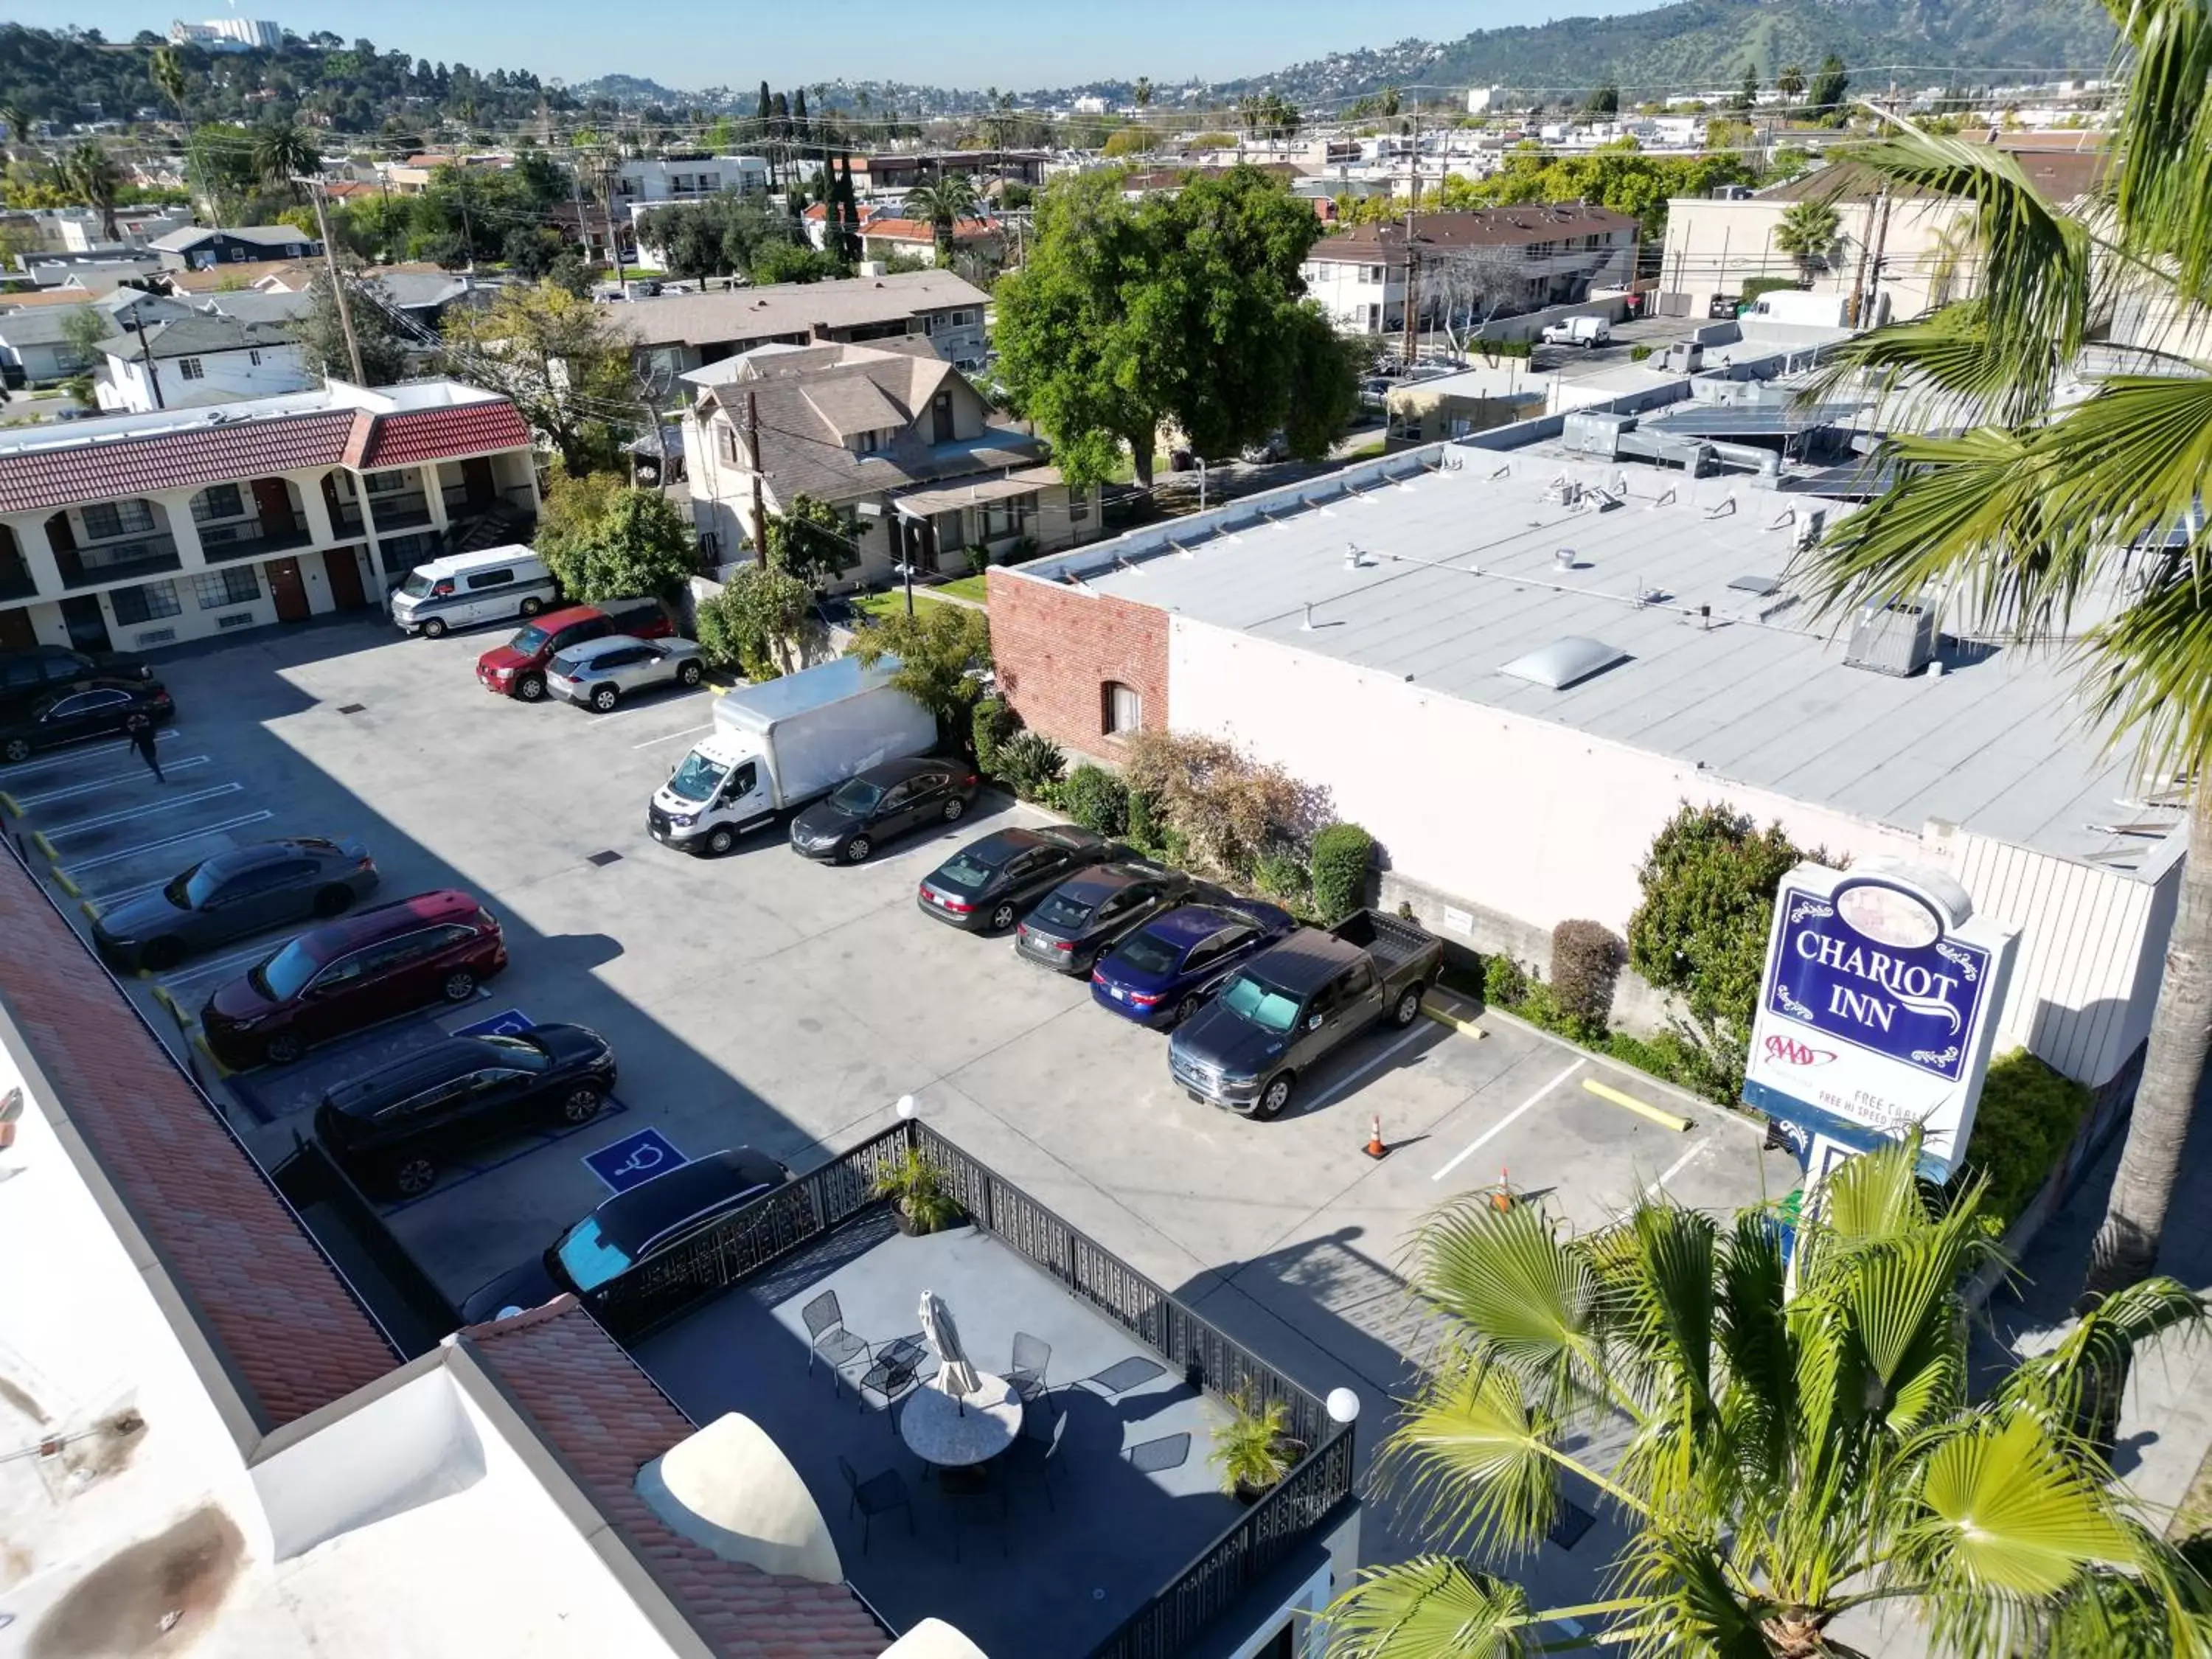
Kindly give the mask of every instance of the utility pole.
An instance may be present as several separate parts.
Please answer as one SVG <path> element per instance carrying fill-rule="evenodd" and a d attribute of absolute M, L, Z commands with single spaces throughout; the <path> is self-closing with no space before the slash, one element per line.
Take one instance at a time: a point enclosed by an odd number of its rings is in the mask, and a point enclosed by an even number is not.
<path fill-rule="evenodd" d="M 151 354 L 144 320 L 142 317 L 135 325 L 139 342 L 141 360 L 148 377 L 156 409 L 162 410 L 166 407 L 158 376 L 158 371 Z"/>
<path fill-rule="evenodd" d="M 319 237 L 322 240 L 334 299 L 348 352 L 354 385 L 366 386 L 367 379 L 350 312 L 349 302 L 335 253 L 335 246 L 329 231 L 322 181 L 319 177 L 296 180 L 308 185 L 312 192 Z"/>
<path fill-rule="evenodd" d="M 1881 196 L 1880 214 L 1875 226 L 1874 245 L 1870 257 L 1866 316 L 1870 319 L 1878 317 L 1878 295 L 1882 276 L 1882 263 L 1892 203 L 1885 189 Z"/>
<path fill-rule="evenodd" d="M 756 391 L 749 388 L 746 393 L 747 442 L 752 475 L 751 488 L 753 514 L 753 531 L 757 568 L 766 569 L 768 562 L 763 476 Z"/>
<path fill-rule="evenodd" d="M 1869 258 L 1876 216 L 1887 206 L 1887 192 L 1885 188 L 1869 200 L 1867 214 L 1866 232 L 1859 238 L 1860 249 L 1849 307 L 1849 322 L 1853 328 L 1861 327 Z"/>
<path fill-rule="evenodd" d="M 1405 255 L 1406 264 L 1402 356 L 1408 370 L 1417 363 L 1419 340 L 1418 271 L 1415 248 L 1415 217 L 1419 198 L 1418 103 L 1409 122 L 1409 196 L 1405 226 Z"/>

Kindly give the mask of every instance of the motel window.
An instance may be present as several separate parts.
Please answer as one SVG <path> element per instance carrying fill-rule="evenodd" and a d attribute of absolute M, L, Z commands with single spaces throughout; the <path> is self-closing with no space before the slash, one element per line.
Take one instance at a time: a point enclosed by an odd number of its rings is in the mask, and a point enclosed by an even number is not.
<path fill-rule="evenodd" d="M 244 512 L 240 490 L 236 483 L 210 485 L 196 497 L 192 505 L 192 518 L 201 523 L 238 517 Z"/>
<path fill-rule="evenodd" d="M 108 595 L 117 623 L 126 626 L 180 615 L 181 605 L 174 582 L 167 580 L 114 590 Z"/>
<path fill-rule="evenodd" d="M 118 536 L 141 534 L 151 530 L 154 523 L 150 507 L 143 501 L 137 499 L 120 501 L 91 503 L 80 509 L 89 539 L 102 540 Z"/>
<path fill-rule="evenodd" d="M 230 567 L 198 574 L 193 578 L 194 588 L 199 608 L 205 610 L 252 602 L 262 596 L 257 569 L 251 564 Z"/>
<path fill-rule="evenodd" d="M 179 377 L 186 381 L 204 379 L 204 365 L 199 358 L 185 357 L 179 360 Z"/>
<path fill-rule="evenodd" d="M 1102 732 L 1108 736 L 1121 736 L 1136 732 L 1141 727 L 1141 697 L 1135 689 L 1123 683 L 1109 681 L 1102 684 Z"/>

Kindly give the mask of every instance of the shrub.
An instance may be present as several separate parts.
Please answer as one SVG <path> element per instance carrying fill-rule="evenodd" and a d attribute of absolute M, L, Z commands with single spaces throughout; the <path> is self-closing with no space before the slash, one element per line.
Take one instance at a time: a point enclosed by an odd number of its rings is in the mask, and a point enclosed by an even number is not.
<path fill-rule="evenodd" d="M 1151 797 L 1141 790 L 1131 788 L 1127 790 L 1127 836 L 1136 847 L 1149 851 L 1158 848 L 1159 831 L 1153 802 Z"/>
<path fill-rule="evenodd" d="M 1597 921 L 1572 919 L 1560 922 L 1553 930 L 1550 985 L 1561 1014 L 1587 1030 L 1601 1032 L 1608 1023 L 1617 977 L 1625 947 L 1618 938 Z"/>
<path fill-rule="evenodd" d="M 1510 1008 L 1526 997 L 1529 984 L 1528 975 L 1517 962 L 1503 953 L 1485 957 L 1483 970 L 1483 994 L 1486 1004 Z"/>
<path fill-rule="evenodd" d="M 1972 1130 L 1960 1164 L 1962 1174 L 1980 1176 L 1989 1182 L 1981 1211 L 2009 1227 L 2055 1170 L 2088 1109 L 2092 1096 L 2089 1088 L 2057 1072 L 2022 1048 L 1995 1059 L 1987 1073 Z"/>
<path fill-rule="evenodd" d="M 996 777 L 1000 773 L 999 753 L 1001 747 L 1018 730 L 1018 720 L 1001 698 L 988 697 L 979 700 L 971 713 L 971 740 L 978 767 L 984 774 Z"/>
<path fill-rule="evenodd" d="M 1305 849 L 1327 810 L 1327 790 L 1304 783 L 1279 767 L 1254 760 L 1224 740 L 1164 732 L 1139 732 L 1129 738 L 1125 777 L 1130 787 L 1149 796 L 1161 822 L 1201 866 L 1239 879 L 1249 879 L 1262 852 L 1279 848 Z"/>
<path fill-rule="evenodd" d="M 1058 745 L 1039 732 L 1023 730 L 1000 746 L 997 752 L 999 776 L 1024 799 L 1037 799 L 1047 786 L 1059 781 L 1065 766 L 1065 757 Z"/>
<path fill-rule="evenodd" d="M 1638 343 L 1631 346 L 1628 356 L 1631 362 L 1642 362 L 1654 356 L 1654 348 L 1648 343 Z"/>
<path fill-rule="evenodd" d="M 1375 843 L 1371 836 L 1357 823 L 1336 823 L 1321 829 L 1313 838 L 1310 865 L 1315 909 L 1324 925 L 1333 925 L 1359 908 L 1364 901 L 1367 878 L 1373 859 Z"/>
<path fill-rule="evenodd" d="M 1060 807 L 1079 824 L 1102 835 L 1118 836 L 1125 832 L 1128 822 L 1129 793 L 1119 777 L 1097 766 L 1086 763 L 1076 767 L 1060 790 Z"/>
<path fill-rule="evenodd" d="M 988 550 L 981 544 L 969 544 L 964 550 L 967 567 L 971 574 L 982 574 L 990 568 L 991 557 Z"/>
<path fill-rule="evenodd" d="M 1293 908 L 1303 908 L 1309 901 L 1310 890 L 1307 866 L 1291 854 L 1278 851 L 1261 855 L 1255 865 L 1253 879 L 1258 891 Z"/>

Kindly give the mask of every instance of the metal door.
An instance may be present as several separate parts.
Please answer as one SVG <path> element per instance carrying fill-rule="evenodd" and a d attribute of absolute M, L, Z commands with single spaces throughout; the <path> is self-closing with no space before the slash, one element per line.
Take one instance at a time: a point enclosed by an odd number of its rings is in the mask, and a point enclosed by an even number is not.
<path fill-rule="evenodd" d="M 283 478 L 264 477 L 252 480 L 251 487 L 264 536 L 290 534 L 300 527 L 286 483 Z"/>
<path fill-rule="evenodd" d="M 61 600 L 61 609 L 70 644 L 77 649 L 94 653 L 110 651 L 112 647 L 106 617 L 96 595 L 75 595 Z"/>
<path fill-rule="evenodd" d="M 270 561 L 266 568 L 277 617 L 282 622 L 306 621 L 311 612 L 298 561 L 292 556 Z"/>
<path fill-rule="evenodd" d="M 0 649 L 12 651 L 33 649 L 38 642 L 34 630 L 29 621 L 27 608 L 18 607 L 0 611 Z"/>
<path fill-rule="evenodd" d="M 361 576 L 357 549 L 325 550 L 323 559 L 334 603 L 338 610 L 362 609 L 368 604 Z"/>

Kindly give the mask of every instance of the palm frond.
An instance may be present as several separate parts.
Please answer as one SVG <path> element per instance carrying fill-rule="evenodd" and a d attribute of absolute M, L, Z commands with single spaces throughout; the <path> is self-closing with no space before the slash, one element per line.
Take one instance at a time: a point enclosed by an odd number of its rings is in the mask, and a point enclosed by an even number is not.
<path fill-rule="evenodd" d="M 2212 101 L 2206 94 L 2212 79 L 2212 16 L 2195 0 L 2106 0 L 2130 59 L 2127 95 L 2121 102 L 2113 150 L 2121 159 L 2111 191 L 2123 235 L 2131 245 L 2170 261 L 2187 295 L 2201 302 L 2212 282 L 2212 217 L 2204 210 L 2212 198 Z"/>
<path fill-rule="evenodd" d="M 2208 1309 L 2205 1298 L 2172 1278 L 2157 1275 L 2112 1293 L 2079 1318 L 2052 1348 L 2023 1360 L 2001 1382 L 1992 1398 L 2001 1407 L 2028 1407 L 2043 1414 L 2046 1422 L 2060 1432 L 2089 1420 L 2098 1402 L 2093 1396 L 2106 1378 L 2124 1377 L 2129 1362 L 2140 1347 L 2167 1331 L 2200 1328 Z"/>
<path fill-rule="evenodd" d="M 1638 1656 L 1693 1654 L 1715 1659 L 1770 1659 L 1773 1651 L 1762 1627 L 1778 1608 L 1770 1598 L 1739 1587 L 1712 1539 L 1655 1525 L 1640 1531 L 1618 1564 L 1613 1587 L 1626 1599 L 1644 1603 L 1644 1611 L 1607 1631 L 1606 1642 Z"/>
<path fill-rule="evenodd" d="M 2088 669 L 2084 699 L 2088 717 L 2104 723 L 2116 740 L 2124 734 L 2139 743 L 2143 770 L 2197 775 L 2212 757 L 2212 583 L 2194 558 L 2152 556 L 2143 562 L 2143 589 L 2135 602 L 2087 632 L 2081 647 Z"/>
<path fill-rule="evenodd" d="M 1562 1475 L 1571 1472 L 1598 1479 L 1562 1451 L 1559 1424 L 1527 1400 L 1521 1380 L 1504 1367 L 1474 1367 L 1438 1376 L 1409 1402 L 1380 1452 L 1379 1468 L 1384 1482 L 1401 1490 L 1409 1508 L 1418 1508 L 1445 1541 L 1468 1544 L 1483 1553 L 1527 1553 L 1540 1543 L 1559 1514 Z"/>
<path fill-rule="evenodd" d="M 1334 1600 L 1324 1616 L 1328 1659 L 1513 1659 L 1534 1651 L 1528 1599 L 1518 1585 L 1472 1570 L 1460 1559 L 1426 1554 L 1390 1565 L 1364 1570 L 1356 1583 Z"/>
<path fill-rule="evenodd" d="M 1729 1384 L 1722 1397 L 1723 1433 L 1735 1461 L 1735 1477 L 1746 1494 L 1778 1497 L 1778 1485 L 1787 1480 L 1796 1384 L 1784 1305 L 1787 1276 L 1779 1231 L 1769 1217 L 1748 1211 L 1739 1215 L 1721 1250 L 1717 1342 Z"/>

